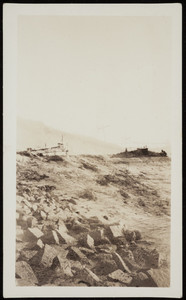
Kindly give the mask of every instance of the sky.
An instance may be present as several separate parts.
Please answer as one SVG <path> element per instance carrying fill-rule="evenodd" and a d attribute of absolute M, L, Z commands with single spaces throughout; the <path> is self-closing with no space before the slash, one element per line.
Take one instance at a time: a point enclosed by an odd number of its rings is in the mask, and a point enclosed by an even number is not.
<path fill-rule="evenodd" d="M 27 119 L 38 120 L 51 127 L 72 133 L 76 133 L 96 138 L 123 146 L 163 146 L 169 144 L 170 140 L 171 120 L 171 18 L 167 17 L 85 16 L 18 16 L 18 59 L 17 63 L 18 69 L 17 94 L 17 115 Z"/>

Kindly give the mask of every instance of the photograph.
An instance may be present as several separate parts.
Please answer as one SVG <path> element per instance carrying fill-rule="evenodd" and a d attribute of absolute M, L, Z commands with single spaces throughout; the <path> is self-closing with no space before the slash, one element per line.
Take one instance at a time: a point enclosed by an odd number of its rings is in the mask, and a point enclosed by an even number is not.
<path fill-rule="evenodd" d="M 180 133 L 181 115 L 181 54 L 181 37 L 174 50 L 176 29 L 181 36 L 180 23 L 175 21 L 174 14 L 181 23 L 181 6 L 177 5 L 152 5 L 151 10 L 149 5 L 50 5 L 24 4 L 4 6 L 5 34 L 5 43 L 6 51 L 4 62 L 15 63 L 5 70 L 5 94 L 4 94 L 7 141 L 10 130 L 14 136 L 12 143 L 14 167 L 9 169 L 15 183 L 11 192 L 14 197 L 8 203 L 13 203 L 11 222 L 15 232 L 11 249 L 14 253 L 12 267 L 14 288 L 45 288 L 49 290 L 61 287 L 69 288 L 81 287 L 81 291 L 95 287 L 110 288 L 122 291 L 126 296 L 128 291 L 134 291 L 137 295 L 141 288 L 153 288 L 153 293 L 162 288 L 166 291 L 176 284 L 171 276 L 173 269 L 173 244 L 175 236 L 173 227 L 180 226 L 181 217 L 175 220 L 176 212 L 181 215 L 181 193 L 177 197 L 173 191 L 181 191 L 181 181 L 174 186 L 174 177 L 180 179 L 181 143 Z M 10 11 L 16 24 L 16 36 L 12 37 L 13 33 L 6 25 L 10 23 Z M 15 42 L 15 53 L 10 55 L 13 44 L 6 42 L 6 38 Z M 8 142 L 4 159 L 9 155 Z M 7 125 L 12 120 L 14 130 Z M 177 294 L 181 295 L 180 283 Z M 175 234 L 180 235 L 181 226 Z M 178 153 L 178 160 L 174 159 Z M 173 210 L 177 204 L 177 211 Z M 177 244 L 180 248 L 181 240 Z M 177 266 L 181 265 L 179 260 Z"/>

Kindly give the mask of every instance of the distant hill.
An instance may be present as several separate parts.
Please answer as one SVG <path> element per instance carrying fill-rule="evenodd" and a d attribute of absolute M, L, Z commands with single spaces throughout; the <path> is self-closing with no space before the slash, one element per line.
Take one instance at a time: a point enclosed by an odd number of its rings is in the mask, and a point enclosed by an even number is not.
<path fill-rule="evenodd" d="M 96 154 L 94 155 L 103 154 L 101 155 L 108 154 L 112 154 L 116 153 L 121 152 L 122 148 L 119 146 L 101 141 L 94 138 L 73 134 L 65 132 L 48 127 L 41 122 L 28 120 L 18 117 L 17 120 L 17 134 L 16 138 L 17 138 L 16 146 L 17 150 L 24 150 L 30 147 L 35 148 L 47 146 L 48 147 L 56 145 L 57 143 L 61 141 L 62 133 L 64 138 L 64 144 L 69 148 L 69 154 Z"/>

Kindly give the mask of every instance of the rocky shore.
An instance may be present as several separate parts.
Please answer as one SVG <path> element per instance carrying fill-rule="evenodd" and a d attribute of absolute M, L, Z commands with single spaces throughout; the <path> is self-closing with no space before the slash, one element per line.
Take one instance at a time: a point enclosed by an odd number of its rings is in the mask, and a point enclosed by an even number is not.
<path fill-rule="evenodd" d="M 118 222 L 107 213 L 107 209 L 105 206 L 105 213 L 101 218 L 94 208 L 93 215 L 85 214 L 78 209 L 78 203 L 81 201 L 95 201 L 96 195 L 87 188 L 87 194 L 83 193 L 78 197 L 71 192 L 71 198 L 68 193 L 63 193 L 63 187 L 61 191 L 55 186 L 51 180 L 49 170 L 43 174 L 38 166 L 43 163 L 48 164 L 47 160 L 43 158 L 32 158 L 19 155 L 17 166 L 17 187 L 16 210 L 16 286 L 107 286 L 130 287 L 162 287 L 169 286 L 169 268 L 161 254 L 148 240 L 144 239 L 143 234 L 137 227 L 135 229 L 128 227 L 127 222 Z M 81 162 L 81 166 L 92 173 L 97 173 L 96 167 L 85 161 Z M 61 166 L 66 177 L 65 167 Z M 100 185 L 99 180 L 97 179 L 96 184 Z M 70 179 L 73 187 L 73 178 Z M 113 182 L 110 179 L 106 178 L 109 182 Z M 54 172 L 57 172 L 57 164 Z M 102 183 L 101 187 L 106 183 Z M 125 199 L 127 195 L 123 195 Z"/>

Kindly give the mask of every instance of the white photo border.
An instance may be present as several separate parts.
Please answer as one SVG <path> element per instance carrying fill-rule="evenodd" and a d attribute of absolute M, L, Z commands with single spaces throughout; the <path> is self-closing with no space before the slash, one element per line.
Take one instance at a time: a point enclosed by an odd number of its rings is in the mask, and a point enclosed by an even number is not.
<path fill-rule="evenodd" d="M 4 200 L 3 211 L 4 220 L 3 233 L 3 259 L 4 263 L 3 274 L 3 293 L 5 298 L 32 297 L 121 297 L 159 297 L 182 298 L 182 74 L 182 7 L 180 3 L 174 4 L 3 4 L 3 76 L 4 126 L 3 151 L 4 161 L 3 165 L 4 189 L 3 196 Z M 80 16 L 169 16 L 172 18 L 172 76 L 171 97 L 172 112 L 171 145 L 172 150 L 171 161 L 171 283 L 169 288 L 155 288 L 89 287 L 17 287 L 15 284 L 15 233 L 16 191 L 16 105 L 17 83 L 17 23 L 19 15 L 46 16 L 53 15 Z"/>

